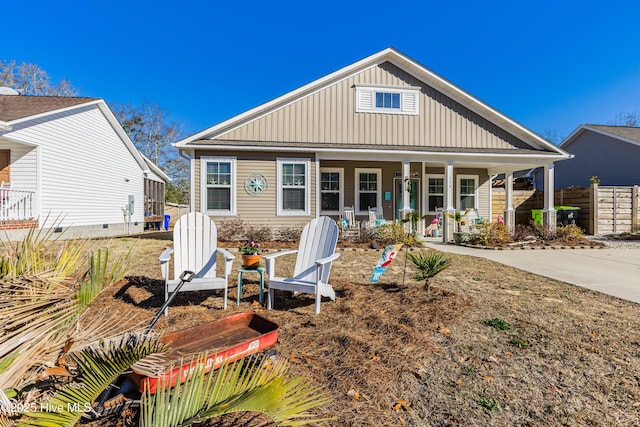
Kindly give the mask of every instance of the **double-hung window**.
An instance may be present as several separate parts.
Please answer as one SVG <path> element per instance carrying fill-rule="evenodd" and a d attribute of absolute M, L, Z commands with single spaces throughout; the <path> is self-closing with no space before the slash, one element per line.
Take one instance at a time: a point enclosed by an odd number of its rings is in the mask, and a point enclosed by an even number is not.
<path fill-rule="evenodd" d="M 444 208 L 444 175 L 427 175 L 426 179 L 427 183 L 427 211 L 432 213 L 436 212 L 436 208 Z"/>
<path fill-rule="evenodd" d="M 235 191 L 236 169 L 236 158 L 230 157 L 201 157 L 202 185 L 202 198 L 203 212 L 213 215 L 235 215 Z"/>
<path fill-rule="evenodd" d="M 339 214 L 343 209 L 343 168 L 321 168 L 320 190 L 321 204 L 321 213 L 326 214 Z"/>
<path fill-rule="evenodd" d="M 381 208 L 381 183 L 382 169 L 365 169 L 355 168 L 355 190 L 356 198 L 355 209 L 359 215 L 366 215 L 369 208 L 374 209 Z"/>
<path fill-rule="evenodd" d="M 310 215 L 310 188 L 309 183 L 310 159 L 277 159 L 278 186 L 277 201 L 278 206 L 277 211 L 277 215 Z"/>
<path fill-rule="evenodd" d="M 477 198 L 478 176 L 472 175 L 457 175 L 457 209 L 463 211 L 467 209 L 477 209 Z"/>

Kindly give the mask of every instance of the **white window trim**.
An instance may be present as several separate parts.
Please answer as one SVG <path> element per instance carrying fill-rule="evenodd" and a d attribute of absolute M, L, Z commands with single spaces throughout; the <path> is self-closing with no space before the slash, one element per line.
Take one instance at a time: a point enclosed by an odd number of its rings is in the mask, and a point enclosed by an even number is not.
<path fill-rule="evenodd" d="M 236 203 L 237 195 L 236 191 L 237 185 L 237 169 L 236 165 L 237 161 L 236 157 L 204 156 L 200 158 L 201 180 L 201 196 L 201 212 L 213 216 L 236 216 Z M 223 162 L 229 162 L 231 163 L 230 206 L 230 210 L 221 210 L 207 209 L 207 170 L 206 163 L 210 161 Z"/>
<path fill-rule="evenodd" d="M 356 88 L 355 104 L 356 112 L 391 114 L 412 115 L 419 115 L 420 93 L 420 88 L 399 86 L 365 86 L 357 85 Z M 376 92 L 393 93 L 400 93 L 400 109 L 386 108 L 380 108 L 375 106 L 375 98 Z M 414 103 L 410 103 L 412 98 Z"/>
<path fill-rule="evenodd" d="M 456 175 L 456 207 L 459 211 L 461 208 L 461 179 L 474 179 L 474 209 L 478 209 L 478 189 L 479 175 Z"/>
<path fill-rule="evenodd" d="M 320 206 L 321 214 L 330 215 L 337 215 L 341 214 L 344 210 L 344 168 L 334 168 L 324 167 L 320 169 L 320 174 L 318 180 L 320 184 L 320 196 L 317 202 Z M 321 206 L 322 202 L 321 198 L 323 193 L 322 186 L 322 173 L 339 173 L 339 211 L 322 210 Z"/>
<path fill-rule="evenodd" d="M 354 202 L 356 215 L 368 215 L 368 206 L 364 207 L 364 211 L 360 206 L 359 173 L 377 173 L 377 208 L 381 210 L 382 208 L 382 187 L 381 183 L 382 179 L 382 168 L 354 168 L 354 188 L 355 200 Z"/>
<path fill-rule="evenodd" d="M 310 165 L 311 159 L 307 158 L 277 158 L 277 207 L 276 216 L 310 216 L 310 211 L 311 198 L 310 195 Z M 283 210 L 282 207 L 283 196 L 282 189 L 282 166 L 286 163 L 303 164 L 305 167 L 305 210 Z"/>
<path fill-rule="evenodd" d="M 424 174 L 425 192 L 425 197 L 424 202 L 426 213 L 431 214 L 435 214 L 435 211 L 429 211 L 429 197 L 431 194 L 429 191 L 429 178 L 439 178 L 443 180 L 443 191 L 442 195 L 444 200 L 446 196 L 446 182 L 444 182 L 444 178 L 445 178 L 444 174 Z M 440 195 L 440 193 L 433 193 L 436 195 Z M 441 207 L 444 209 L 444 206 Z"/>

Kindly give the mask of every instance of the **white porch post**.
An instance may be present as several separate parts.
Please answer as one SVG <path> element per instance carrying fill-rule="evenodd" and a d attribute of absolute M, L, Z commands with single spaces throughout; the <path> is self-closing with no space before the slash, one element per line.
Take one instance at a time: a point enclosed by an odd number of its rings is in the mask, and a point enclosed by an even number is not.
<path fill-rule="evenodd" d="M 445 183 L 444 202 L 445 206 L 444 210 L 443 227 L 443 241 L 447 242 L 453 239 L 454 226 L 455 224 L 454 220 L 448 217 L 447 213 L 452 214 L 454 211 L 453 196 L 454 180 L 453 161 L 448 161 L 445 166 L 445 173 L 444 179 Z"/>
<path fill-rule="evenodd" d="M 506 197 L 505 204 L 504 217 L 505 225 L 511 230 L 515 225 L 515 210 L 513 206 L 513 171 L 505 172 L 505 189 Z"/>
<path fill-rule="evenodd" d="M 401 219 L 405 219 L 411 210 L 410 205 L 410 193 L 408 190 L 410 183 L 410 159 L 404 159 L 402 163 L 403 189 Z M 406 223 L 409 230 L 409 232 L 413 232 L 411 223 L 410 221 Z"/>
<path fill-rule="evenodd" d="M 544 197 L 543 220 L 543 224 L 553 230 L 556 226 L 556 212 L 554 206 L 554 164 L 552 161 L 551 163 L 544 165 Z"/>

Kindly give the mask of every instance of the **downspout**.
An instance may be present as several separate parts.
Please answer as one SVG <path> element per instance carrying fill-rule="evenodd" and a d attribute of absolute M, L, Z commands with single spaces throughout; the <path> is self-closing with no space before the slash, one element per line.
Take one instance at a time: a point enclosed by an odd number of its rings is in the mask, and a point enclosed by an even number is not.
<path fill-rule="evenodd" d="M 193 156 L 193 150 L 191 150 L 191 156 L 186 155 L 183 150 L 179 150 L 179 156 L 188 161 L 190 169 L 190 193 L 189 208 L 189 212 L 194 212 L 194 199 L 195 177 L 193 161 L 194 161 Z"/>

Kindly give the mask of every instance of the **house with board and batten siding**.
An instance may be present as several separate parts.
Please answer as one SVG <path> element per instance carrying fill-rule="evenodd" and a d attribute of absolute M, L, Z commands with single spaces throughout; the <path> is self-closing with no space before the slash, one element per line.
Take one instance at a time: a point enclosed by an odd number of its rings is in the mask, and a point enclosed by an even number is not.
<path fill-rule="evenodd" d="M 506 222 L 513 223 L 514 213 L 511 192 L 514 171 L 543 166 L 546 175 L 545 220 L 554 225 L 553 188 L 554 163 L 570 157 L 567 153 L 393 48 L 388 48 L 263 104 L 184 139 L 174 144 L 191 162 L 191 209 L 208 214 L 215 220 L 237 217 L 249 222 L 274 226 L 302 224 L 322 214 L 338 218 L 346 207 L 354 207 L 357 219 L 366 219 L 370 208 L 389 221 L 401 219 L 412 209 L 422 215 L 435 215 L 437 207 L 450 212 L 474 207 L 482 218 L 491 218 L 491 176 L 505 173 L 508 195 L 504 213 Z M 453 224 L 445 217 L 444 239 L 452 238 Z"/>
<path fill-rule="evenodd" d="M 146 220 L 163 221 L 164 187 L 170 178 L 140 154 L 123 130 L 103 99 L 40 96 L 0 95 L 0 200 L 0 239 L 16 240 L 21 238 L 32 228 L 53 229 L 55 236 L 61 235 L 65 238 L 111 236 L 142 231 Z"/>

